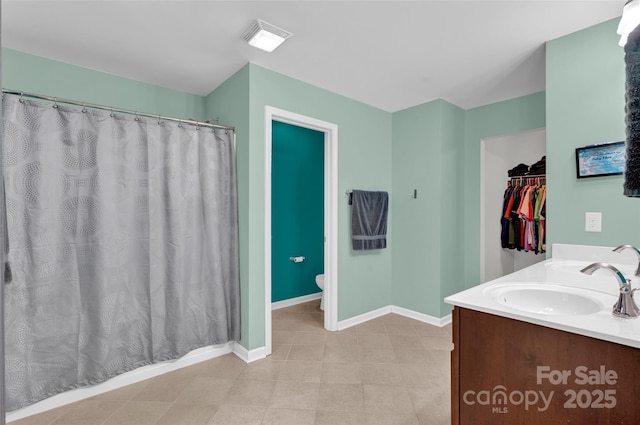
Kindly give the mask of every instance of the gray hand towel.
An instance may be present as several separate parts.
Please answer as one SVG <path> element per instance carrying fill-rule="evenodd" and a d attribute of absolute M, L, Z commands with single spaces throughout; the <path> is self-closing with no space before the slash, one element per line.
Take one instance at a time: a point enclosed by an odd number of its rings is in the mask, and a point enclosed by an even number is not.
<path fill-rule="evenodd" d="M 388 192 L 374 192 L 368 191 L 352 190 L 352 246 L 354 250 L 362 250 L 381 249 L 386 248 L 386 239 L 388 204 Z"/>

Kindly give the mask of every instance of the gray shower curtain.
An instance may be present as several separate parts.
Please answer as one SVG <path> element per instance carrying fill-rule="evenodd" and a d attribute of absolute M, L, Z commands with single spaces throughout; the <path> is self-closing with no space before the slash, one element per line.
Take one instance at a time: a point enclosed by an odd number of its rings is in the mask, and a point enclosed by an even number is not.
<path fill-rule="evenodd" d="M 237 199 L 233 132 L 98 111 L 24 100 L 14 95 L 4 95 L 3 102 L 6 201 L 12 282 L 5 286 L 6 306 L 6 405 L 8 412 L 72 388 L 99 382 L 142 365 L 177 358 L 198 347 L 240 339 Z"/>

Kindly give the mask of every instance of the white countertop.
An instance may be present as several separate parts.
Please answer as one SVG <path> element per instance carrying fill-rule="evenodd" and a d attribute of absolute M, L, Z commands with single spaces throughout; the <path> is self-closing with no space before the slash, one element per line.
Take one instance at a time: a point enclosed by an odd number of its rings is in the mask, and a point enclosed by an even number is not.
<path fill-rule="evenodd" d="M 590 276 L 579 272 L 582 268 L 594 262 L 607 262 L 618 268 L 631 282 L 632 287 L 640 287 L 640 278 L 633 276 L 639 261 L 636 254 L 629 250 L 619 253 L 612 252 L 613 247 L 601 247 L 558 244 L 553 244 L 553 258 L 445 298 L 445 302 L 456 306 L 514 319 L 629 346 L 640 348 L 640 317 L 633 319 L 618 318 L 612 315 L 612 307 L 618 298 L 619 284 L 614 275 L 607 270 L 598 270 Z M 590 290 L 589 295 L 603 304 L 604 308 L 596 313 L 581 315 L 544 314 L 527 312 L 511 308 L 498 302 L 488 292 L 493 287 L 506 285 L 505 283 L 516 285 L 521 284 L 534 283 L 541 286 L 558 285 Z M 636 303 L 640 306 L 640 291 L 635 295 Z"/>

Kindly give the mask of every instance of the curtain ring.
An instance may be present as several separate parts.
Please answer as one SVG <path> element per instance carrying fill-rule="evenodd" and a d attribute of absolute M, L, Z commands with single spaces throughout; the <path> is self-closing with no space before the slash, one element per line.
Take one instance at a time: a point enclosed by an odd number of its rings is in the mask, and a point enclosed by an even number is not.
<path fill-rule="evenodd" d="M 86 113 L 87 111 L 85 104 L 84 102 L 82 105 L 82 113 Z"/>
<path fill-rule="evenodd" d="M 138 121 L 137 122 L 141 120 L 139 119 L 137 111 L 136 110 L 135 115 L 134 121 Z"/>
<path fill-rule="evenodd" d="M 113 106 L 110 111 L 110 117 L 114 118 L 115 116 L 115 115 L 113 111 Z"/>
<path fill-rule="evenodd" d="M 20 103 L 24 103 L 23 94 L 23 92 L 20 92 L 20 96 L 19 101 Z"/>
<path fill-rule="evenodd" d="M 54 98 L 54 103 L 52 107 L 55 109 L 58 109 L 57 98 Z"/>
<path fill-rule="evenodd" d="M 179 128 L 183 128 L 182 121 L 180 118 L 178 121 L 178 126 Z"/>
<path fill-rule="evenodd" d="M 161 117 L 162 116 L 158 115 L 158 125 L 161 125 L 162 124 Z"/>

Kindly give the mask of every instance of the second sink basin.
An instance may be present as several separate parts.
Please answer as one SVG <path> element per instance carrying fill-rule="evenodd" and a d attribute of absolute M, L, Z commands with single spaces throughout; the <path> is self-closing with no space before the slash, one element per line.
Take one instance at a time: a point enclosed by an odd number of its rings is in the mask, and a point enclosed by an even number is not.
<path fill-rule="evenodd" d="M 545 267 L 554 272 L 560 272 L 580 275 L 581 270 L 593 262 L 572 260 L 553 260 L 555 261 L 546 262 Z M 632 265 L 615 263 L 615 267 L 619 269 L 626 277 L 631 277 L 635 274 L 636 266 Z"/>
<path fill-rule="evenodd" d="M 542 283 L 536 284 L 511 283 L 494 285 L 484 291 L 497 302 L 512 309 L 533 313 L 549 315 L 584 315 L 596 313 L 602 310 L 605 306 L 590 291 L 572 287 Z"/>

